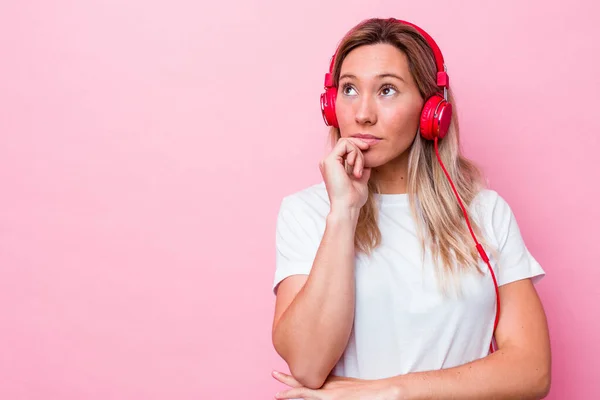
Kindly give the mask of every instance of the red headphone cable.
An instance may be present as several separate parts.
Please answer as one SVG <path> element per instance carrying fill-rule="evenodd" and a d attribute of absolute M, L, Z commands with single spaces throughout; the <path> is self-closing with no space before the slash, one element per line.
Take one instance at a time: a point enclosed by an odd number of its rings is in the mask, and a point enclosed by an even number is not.
<path fill-rule="evenodd" d="M 492 277 L 495 289 L 496 297 L 496 313 L 492 335 L 492 340 L 490 344 L 490 353 L 494 353 L 494 348 L 493 344 L 494 340 L 494 335 L 498 324 L 500 312 L 500 307 L 499 290 L 495 274 L 490 264 L 489 259 L 482 246 L 478 241 L 472 229 L 467 212 L 451 178 L 444 165 L 439 154 L 438 143 L 438 137 L 435 137 L 434 143 L 436 156 L 440 165 L 442 168 L 450 184 L 462 210 L 466 222 L 471 235 L 476 245 L 476 247 L 482 259 L 486 262 Z"/>

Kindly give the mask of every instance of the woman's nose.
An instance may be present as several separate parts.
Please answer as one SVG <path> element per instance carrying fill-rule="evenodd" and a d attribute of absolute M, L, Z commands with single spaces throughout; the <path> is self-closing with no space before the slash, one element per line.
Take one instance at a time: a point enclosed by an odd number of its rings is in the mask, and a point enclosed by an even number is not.
<path fill-rule="evenodd" d="M 357 103 L 357 108 L 355 112 L 355 121 L 359 124 L 374 124 L 376 121 L 376 112 L 374 104 L 372 99 L 368 96 L 364 96 Z"/>

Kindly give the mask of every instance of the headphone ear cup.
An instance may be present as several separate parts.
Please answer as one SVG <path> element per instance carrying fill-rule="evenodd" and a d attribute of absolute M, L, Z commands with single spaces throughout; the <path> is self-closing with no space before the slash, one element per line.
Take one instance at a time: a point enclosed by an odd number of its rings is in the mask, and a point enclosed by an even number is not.
<path fill-rule="evenodd" d="M 322 114 L 326 125 L 338 128 L 338 123 L 335 110 L 335 102 L 337 95 L 337 87 L 331 87 L 327 88 L 325 92 L 321 94 L 321 104 Z"/>
<path fill-rule="evenodd" d="M 434 140 L 435 138 L 442 139 L 446 136 L 450 124 L 452 113 L 452 105 L 445 100 L 442 96 L 436 94 L 428 99 L 422 109 L 420 121 L 420 130 L 422 137 L 428 140 Z"/>
<path fill-rule="evenodd" d="M 434 119 L 435 129 L 437 130 L 439 139 L 443 139 L 446 135 L 449 129 L 450 124 L 452 116 L 452 104 L 443 99 L 443 103 L 441 103 L 437 111 L 437 118 Z"/>

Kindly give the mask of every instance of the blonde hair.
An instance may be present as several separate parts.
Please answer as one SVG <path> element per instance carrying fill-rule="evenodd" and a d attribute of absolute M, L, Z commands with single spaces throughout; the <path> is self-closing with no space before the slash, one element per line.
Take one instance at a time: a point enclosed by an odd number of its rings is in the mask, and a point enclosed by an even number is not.
<path fill-rule="evenodd" d="M 442 275 L 450 274 L 456 278 L 456 271 L 476 270 L 481 273 L 478 263 L 479 255 L 465 222 L 464 216 L 450 185 L 435 155 L 434 143 L 423 138 L 418 133 L 409 150 L 407 191 L 413 216 L 415 220 L 424 256 L 426 247 L 430 248 L 432 260 Z M 420 33 L 411 26 L 391 20 L 373 18 L 360 23 L 345 36 L 338 47 L 333 73 L 334 84 L 337 88 L 342 63 L 348 53 L 359 46 L 383 43 L 394 45 L 407 56 L 410 71 L 423 98 L 427 98 L 439 91 L 436 81 L 437 70 L 432 49 Z M 483 186 L 482 176 L 475 164 L 462 155 L 459 143 L 459 127 L 453 94 L 449 89 L 448 98 L 453 107 L 452 121 L 447 134 L 438 144 L 440 156 L 465 206 L 469 206 Z M 361 209 L 355 235 L 356 250 L 369 254 L 381 243 L 381 235 L 377 223 L 377 203 L 374 194 L 380 192 L 376 183 L 371 179 L 368 184 L 369 192 L 367 202 Z M 340 138 L 340 130 L 334 127 L 329 131 L 332 145 Z M 471 219 L 472 228 L 479 241 L 484 244 L 478 224 Z"/>

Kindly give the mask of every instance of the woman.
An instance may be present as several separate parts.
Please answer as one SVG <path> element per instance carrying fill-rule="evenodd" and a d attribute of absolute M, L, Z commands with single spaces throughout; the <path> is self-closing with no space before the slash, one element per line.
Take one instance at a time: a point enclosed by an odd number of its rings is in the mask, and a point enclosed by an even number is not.
<path fill-rule="evenodd" d="M 292 376 L 274 371 L 273 376 L 290 387 L 275 398 L 330 399 L 437 399 L 542 398 L 549 392 L 551 359 L 546 317 L 533 284 L 546 274 L 527 249 L 509 205 L 495 191 L 484 188 L 477 168 L 460 153 L 458 122 L 442 54 L 432 38 L 415 25 L 393 19 L 367 19 L 350 31 L 340 43 L 326 78 L 326 91 L 321 100 L 325 122 L 331 126 L 333 149 L 320 165 L 323 182 L 283 198 L 277 221 L 277 263 L 273 290 L 277 297 L 273 328 L 273 346 L 289 366 Z M 497 350 L 489 346 L 493 337 Z"/>

